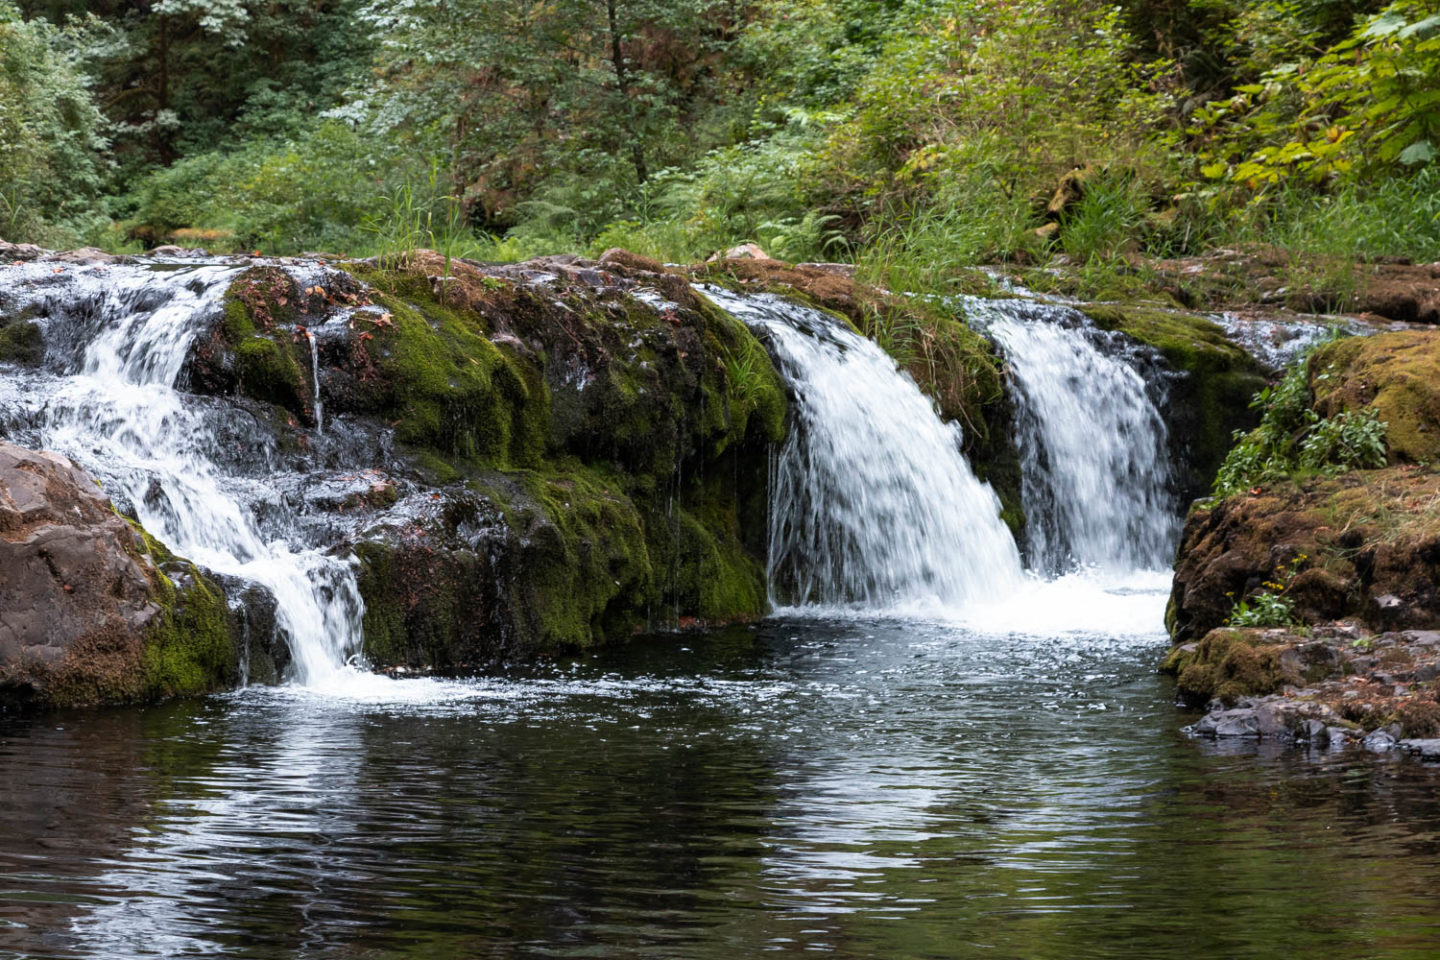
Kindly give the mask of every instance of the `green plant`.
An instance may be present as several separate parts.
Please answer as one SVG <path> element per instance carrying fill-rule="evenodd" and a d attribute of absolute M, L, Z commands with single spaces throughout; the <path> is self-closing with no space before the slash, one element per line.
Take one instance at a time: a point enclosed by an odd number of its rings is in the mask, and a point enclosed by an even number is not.
<path fill-rule="evenodd" d="M 1294 601 L 1286 594 L 1304 562 L 1309 558 L 1304 553 L 1296 555 L 1287 565 L 1276 566 L 1275 579 L 1263 582 L 1261 589 L 1250 596 L 1235 603 L 1226 622 L 1227 627 L 1282 627 L 1295 625 Z"/>
<path fill-rule="evenodd" d="M 1263 481 L 1279 479 L 1301 470 L 1335 472 L 1351 469 L 1383 467 L 1388 460 L 1385 442 L 1387 426 L 1374 408 L 1323 418 L 1313 410 L 1309 381 L 1309 354 L 1296 361 L 1278 383 L 1263 388 L 1253 399 L 1250 407 L 1263 411 L 1259 426 L 1248 434 L 1237 432 L 1234 445 L 1219 469 L 1214 484 L 1214 493 L 1220 497 L 1239 493 Z"/>

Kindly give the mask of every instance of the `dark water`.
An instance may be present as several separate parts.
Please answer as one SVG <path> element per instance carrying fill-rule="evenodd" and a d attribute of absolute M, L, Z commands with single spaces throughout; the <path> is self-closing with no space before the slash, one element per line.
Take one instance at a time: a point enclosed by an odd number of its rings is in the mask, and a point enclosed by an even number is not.
<path fill-rule="evenodd" d="M 294 691 L 261 691 L 144 709 L 79 712 L 0 721 L 0 956 L 460 957 L 510 956 L 740 958 L 768 951 L 862 957 L 1440 957 L 1440 775 L 1414 762 L 1225 751 L 1182 739 L 1169 685 L 1153 673 L 1164 641 L 993 637 L 915 623 L 778 623 L 668 639 L 514 678 L 458 687 L 411 688 L 411 703 L 336 702 Z"/>

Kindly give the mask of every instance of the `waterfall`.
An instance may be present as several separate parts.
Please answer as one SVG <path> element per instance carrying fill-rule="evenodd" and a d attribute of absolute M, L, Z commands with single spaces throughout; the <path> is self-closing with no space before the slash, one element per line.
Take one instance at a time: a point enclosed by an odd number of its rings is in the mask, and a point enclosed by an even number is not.
<path fill-rule="evenodd" d="M 320 686 L 346 672 L 346 658 L 360 648 L 363 605 L 351 563 L 308 546 L 266 475 L 272 452 L 263 433 L 222 439 L 204 401 L 178 389 L 192 344 L 218 312 L 227 286 L 244 267 L 220 263 L 195 265 L 157 264 L 74 267 L 54 272 L 48 263 L 7 270 L 0 299 L 47 319 L 47 366 L 64 376 L 36 375 L 24 387 L 36 443 L 71 457 L 101 479 L 109 495 L 132 511 L 145 528 L 175 553 L 213 571 L 257 582 L 271 590 L 278 602 L 277 621 L 291 649 L 298 682 Z M 256 504 L 266 506 L 266 528 L 257 520 Z"/>
<path fill-rule="evenodd" d="M 975 477 L 960 452 L 959 428 L 943 422 L 918 387 L 881 348 L 823 312 L 769 294 L 742 296 L 707 286 L 704 293 L 766 338 L 794 394 L 792 430 L 773 464 L 769 567 L 773 603 L 887 609 L 937 604 L 952 609 L 1012 593 L 1023 581 L 1019 552 L 1000 515 L 999 501 L 992 489 Z"/>
<path fill-rule="evenodd" d="M 324 435 L 323 412 L 323 404 L 320 384 L 318 346 L 316 338 L 312 331 L 307 330 L 305 334 L 309 347 L 312 371 L 312 380 L 314 401 L 313 405 L 317 435 Z"/>
<path fill-rule="evenodd" d="M 1027 554 L 1032 568 L 1052 575 L 1079 567 L 1094 567 L 1114 572 L 1167 568 L 1178 532 L 1178 516 L 1171 484 L 1166 426 L 1141 375 L 1125 356 L 1139 350 L 1123 337 L 1098 330 L 1084 315 L 1068 307 L 1013 300 L 974 299 L 962 303 L 969 322 L 988 333 L 1002 350 L 1015 384 L 1017 443 L 1022 463 L 1022 496 L 1027 518 Z"/>

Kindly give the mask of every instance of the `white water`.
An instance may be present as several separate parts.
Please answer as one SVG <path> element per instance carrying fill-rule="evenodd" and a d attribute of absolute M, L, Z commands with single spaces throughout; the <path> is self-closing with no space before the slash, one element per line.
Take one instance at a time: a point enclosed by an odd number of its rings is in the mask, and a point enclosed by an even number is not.
<path fill-rule="evenodd" d="M 217 464 L 217 439 L 193 399 L 176 388 L 193 340 L 213 314 L 238 267 L 209 264 L 161 273 L 144 266 L 71 268 L 69 283 L 52 294 L 48 311 L 80 310 L 97 329 L 76 332 L 84 347 L 75 369 L 56 384 L 41 413 L 40 438 L 45 447 L 64 453 L 103 478 L 107 493 L 130 503 L 143 526 L 175 553 L 213 571 L 255 581 L 270 589 L 277 600 L 277 622 L 291 650 L 296 681 L 311 687 L 331 688 L 387 682 L 347 667 L 347 658 L 359 649 L 363 606 L 350 560 L 264 535 L 242 491 L 252 500 L 267 494 L 253 482 L 225 474 Z M 268 459 L 268 449 L 243 450 L 244 456 L 262 463 Z"/>
<path fill-rule="evenodd" d="M 708 296 L 767 337 L 794 392 L 793 427 L 773 467 L 769 568 L 773 602 L 806 606 L 849 606 L 869 611 L 934 606 L 952 610 L 1016 591 L 1024 580 L 1019 555 L 993 490 L 975 477 L 961 454 L 958 428 L 943 423 L 919 388 L 875 343 L 859 336 L 825 313 L 771 295 L 741 296 L 706 287 Z"/>
<path fill-rule="evenodd" d="M 1167 568 L 1178 531 L 1169 460 L 1167 429 L 1141 375 L 1116 352 L 1126 348 L 1120 340 L 1101 350 L 1103 337 L 1082 314 L 1066 307 L 1018 301 L 973 299 L 965 301 L 966 318 L 997 341 L 1014 378 L 1017 413 L 1017 445 L 1022 459 L 1022 494 L 1027 517 L 1027 549 L 1032 567 L 1050 574 L 1089 568 L 1115 573 Z"/>
<path fill-rule="evenodd" d="M 321 395 L 318 352 L 318 345 L 314 333 L 307 330 L 306 335 L 310 353 L 312 370 L 313 404 L 317 435 L 323 435 L 324 431 L 323 412 L 323 403 Z"/>

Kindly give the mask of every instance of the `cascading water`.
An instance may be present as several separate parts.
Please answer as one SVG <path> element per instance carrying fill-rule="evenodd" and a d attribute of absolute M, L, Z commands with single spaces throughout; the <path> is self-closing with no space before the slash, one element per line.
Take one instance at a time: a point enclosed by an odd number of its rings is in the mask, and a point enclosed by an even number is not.
<path fill-rule="evenodd" d="M 313 405 L 317 434 L 323 435 L 324 431 L 323 410 L 319 369 L 319 349 L 314 332 L 306 331 L 306 338 L 309 346 L 314 400 Z"/>
<path fill-rule="evenodd" d="M 969 299 L 963 303 L 969 322 L 988 333 L 1001 348 L 1016 382 L 1017 442 L 1022 462 L 1022 496 L 1027 518 L 1027 550 L 1032 568 L 1051 575 L 1084 566 L 1115 572 L 1166 568 L 1179 530 L 1168 459 L 1167 428 L 1148 391 L 1146 381 L 1123 357 L 1132 344 L 1096 329 L 1086 316 L 1068 307 L 1017 300 Z"/>
<path fill-rule="evenodd" d="M 276 596 L 278 625 L 291 649 L 298 682 L 321 686 L 347 672 L 346 658 L 359 647 L 363 605 L 350 562 L 301 545 L 263 481 L 231 474 L 221 464 L 236 458 L 233 451 L 225 451 L 201 403 L 177 389 L 193 342 L 217 310 L 227 285 L 244 267 L 214 263 L 198 265 L 155 264 L 78 267 L 53 273 L 48 263 L 6 270 L 4 295 L 22 303 L 51 326 L 47 366 L 64 376 L 37 375 L 23 387 L 36 443 L 71 457 L 102 479 L 109 495 L 129 506 L 143 525 L 173 551 L 209 569 L 262 584 Z M 240 459 L 263 464 L 270 457 L 264 441 L 250 438 L 257 448 L 241 450 Z M 269 500 L 268 536 L 251 505 Z"/>
<path fill-rule="evenodd" d="M 1012 593 L 1023 582 L 1019 554 L 992 489 L 975 477 L 960 452 L 958 428 L 944 424 L 916 385 L 877 344 L 859 336 L 825 313 L 770 295 L 742 296 L 708 286 L 703 292 L 748 325 L 765 333 L 793 390 L 795 425 L 773 465 L 769 570 L 773 600 L 805 606 L 854 605 L 868 610 L 936 604 L 951 609 Z"/>

